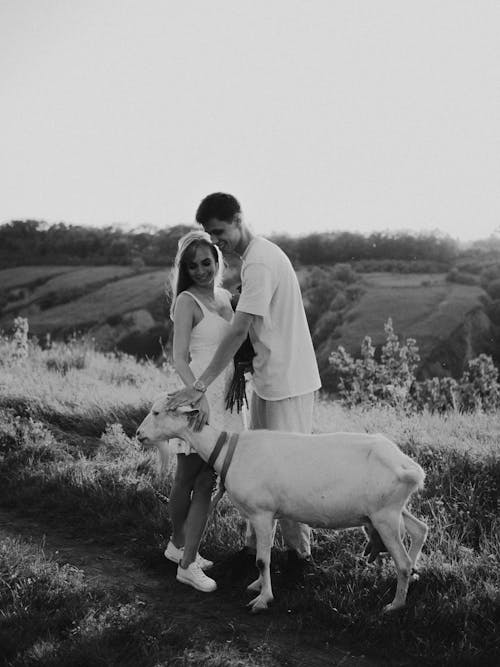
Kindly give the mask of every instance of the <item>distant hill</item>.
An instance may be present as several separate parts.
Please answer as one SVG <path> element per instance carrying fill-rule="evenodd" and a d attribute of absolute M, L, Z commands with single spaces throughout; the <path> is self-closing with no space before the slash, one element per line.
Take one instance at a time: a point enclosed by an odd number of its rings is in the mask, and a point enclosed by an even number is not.
<path fill-rule="evenodd" d="M 369 333 L 375 346 L 385 343 L 384 323 L 391 317 L 395 331 L 403 338 L 411 337 L 416 339 L 424 362 L 420 373 L 424 376 L 461 373 L 467 359 L 477 355 L 487 347 L 490 334 L 490 323 L 484 312 L 484 300 L 487 295 L 481 287 L 447 282 L 445 274 L 402 274 L 375 273 L 363 275 L 363 293 L 359 300 L 348 313 L 344 322 L 335 333 L 335 340 L 327 341 L 329 347 L 342 345 L 353 354 L 359 353 L 361 340 Z M 470 328 L 470 322 L 475 322 L 475 329 Z"/>
<path fill-rule="evenodd" d="M 54 337 L 64 338 L 76 332 L 89 333 L 103 349 L 118 349 L 139 355 L 157 356 L 162 353 L 159 340 L 167 341 L 170 334 L 170 325 L 166 306 L 165 291 L 168 269 L 159 270 L 143 268 L 138 271 L 129 266 L 78 266 L 74 267 L 19 267 L 0 270 L 0 284 L 3 288 L 4 303 L 0 317 L 0 327 L 6 329 L 10 327 L 15 316 L 20 315 L 29 318 L 30 332 L 41 338 L 48 334 Z"/>
<path fill-rule="evenodd" d="M 369 272 L 357 273 L 347 263 L 331 267 L 303 267 L 297 272 L 304 296 L 304 300 L 324 385 L 329 390 L 334 389 L 327 356 L 340 345 L 356 355 L 364 335 L 371 335 L 374 345 L 384 343 L 384 324 L 390 316 L 399 336 L 416 338 L 422 359 L 420 375 L 426 377 L 437 375 L 460 375 L 467 360 L 483 352 L 492 353 L 498 364 L 498 335 L 485 310 L 489 297 L 479 284 L 469 285 L 450 282 L 445 274 Z M 29 266 L 0 270 L 1 301 L 0 328 L 8 330 L 17 314 L 29 318 L 30 332 L 42 339 L 48 334 L 55 338 L 65 338 L 75 332 L 88 333 L 104 351 L 117 349 L 139 356 L 158 357 L 172 336 L 165 289 L 169 268 L 106 265 L 102 266 Z M 234 265 L 229 273 L 233 284 L 238 276 Z"/>

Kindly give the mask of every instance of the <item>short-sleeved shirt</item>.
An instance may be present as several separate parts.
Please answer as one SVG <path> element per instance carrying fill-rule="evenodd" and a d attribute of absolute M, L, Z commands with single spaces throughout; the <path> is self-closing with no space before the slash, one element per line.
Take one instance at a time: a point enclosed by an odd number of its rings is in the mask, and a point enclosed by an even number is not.
<path fill-rule="evenodd" d="M 250 337 L 256 353 L 253 362 L 254 371 L 253 382 L 256 393 L 265 400 L 279 400 L 316 391 L 321 385 L 317 363 L 296 274 L 288 257 L 277 245 L 261 237 L 254 237 L 242 257 L 242 288 L 237 310 L 255 316 L 250 327 Z"/>

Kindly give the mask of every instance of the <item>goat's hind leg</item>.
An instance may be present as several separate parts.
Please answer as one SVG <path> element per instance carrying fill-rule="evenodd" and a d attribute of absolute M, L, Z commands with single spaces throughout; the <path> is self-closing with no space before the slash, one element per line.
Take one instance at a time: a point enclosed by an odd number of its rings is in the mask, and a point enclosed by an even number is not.
<path fill-rule="evenodd" d="M 273 601 L 270 573 L 270 566 L 271 550 L 274 533 L 273 528 L 274 525 L 273 516 L 269 514 L 261 514 L 250 518 L 256 535 L 256 564 L 259 571 L 259 578 L 247 587 L 249 591 L 260 591 L 259 595 L 250 601 L 247 606 L 254 613 L 267 609 L 269 603 Z"/>
<path fill-rule="evenodd" d="M 394 611 L 404 606 L 407 594 L 412 566 L 412 562 L 404 546 L 400 533 L 400 525 L 401 515 L 400 511 L 393 510 L 372 518 L 373 525 L 380 534 L 383 541 L 394 561 L 397 572 L 397 585 L 395 597 L 392 602 L 384 607 L 384 613 Z"/>
<path fill-rule="evenodd" d="M 405 508 L 402 512 L 402 515 L 405 527 L 411 538 L 411 544 L 408 555 L 411 561 L 412 570 L 415 569 L 428 533 L 428 528 L 426 524 L 415 517 Z"/>

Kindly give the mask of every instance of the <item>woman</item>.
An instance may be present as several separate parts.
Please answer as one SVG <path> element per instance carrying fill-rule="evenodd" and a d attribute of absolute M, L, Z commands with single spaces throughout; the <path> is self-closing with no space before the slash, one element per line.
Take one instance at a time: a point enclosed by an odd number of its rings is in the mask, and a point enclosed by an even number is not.
<path fill-rule="evenodd" d="M 174 324 L 173 347 L 173 360 L 175 369 L 186 386 L 191 386 L 210 361 L 221 339 L 229 328 L 233 313 L 230 293 L 220 287 L 223 268 L 223 262 L 219 249 L 211 243 L 210 238 L 204 231 L 192 231 L 180 239 L 171 279 L 172 285 L 172 301 L 170 314 Z M 214 481 L 214 472 L 187 443 L 178 440 L 173 444 L 177 455 L 177 468 L 169 503 L 169 510 L 173 528 L 171 539 L 165 551 L 165 556 L 178 564 L 177 580 L 205 592 L 211 592 L 217 588 L 216 582 L 202 571 L 214 564 L 198 555 L 198 548 L 206 525 Z M 226 370 L 212 383 L 197 406 L 200 410 L 195 428 L 209 421 L 212 426 L 234 432 L 243 430 L 242 416 L 225 410 L 226 387 L 235 367 L 231 363 Z"/>

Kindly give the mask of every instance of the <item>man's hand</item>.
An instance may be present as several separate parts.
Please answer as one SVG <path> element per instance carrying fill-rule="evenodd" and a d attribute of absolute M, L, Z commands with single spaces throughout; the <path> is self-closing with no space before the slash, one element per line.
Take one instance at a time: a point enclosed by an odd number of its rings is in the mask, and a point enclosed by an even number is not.
<path fill-rule="evenodd" d="M 203 395 L 197 405 L 198 413 L 196 419 L 192 422 L 192 427 L 195 432 L 201 431 L 205 425 L 205 424 L 209 423 L 209 418 L 210 410 L 208 402 L 206 395 Z"/>
<path fill-rule="evenodd" d="M 187 387 L 183 389 L 173 393 L 168 396 L 166 406 L 167 410 L 173 410 L 179 407 L 189 405 L 197 405 L 204 395 L 203 392 L 198 391 L 191 387 Z"/>

